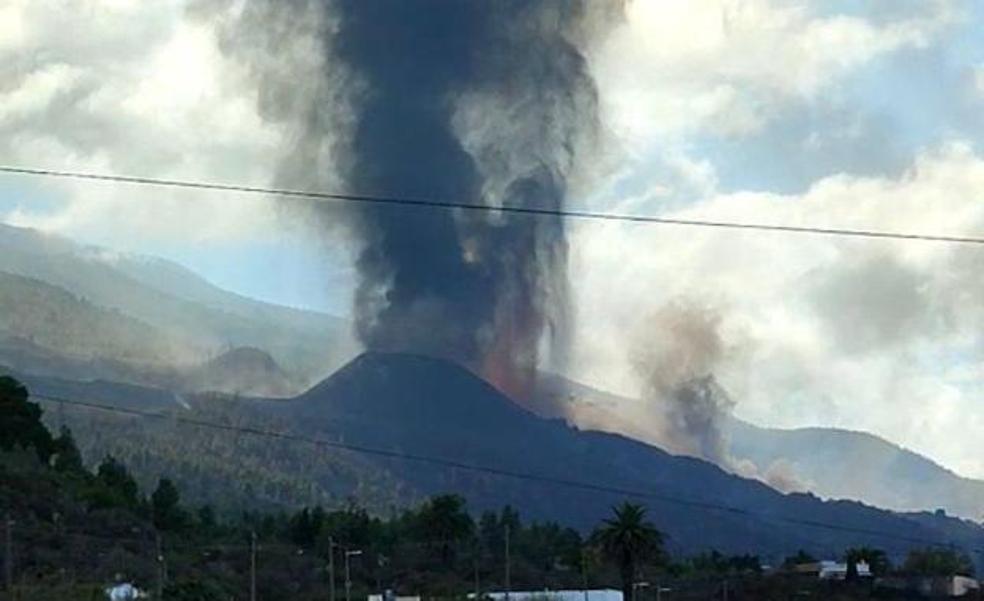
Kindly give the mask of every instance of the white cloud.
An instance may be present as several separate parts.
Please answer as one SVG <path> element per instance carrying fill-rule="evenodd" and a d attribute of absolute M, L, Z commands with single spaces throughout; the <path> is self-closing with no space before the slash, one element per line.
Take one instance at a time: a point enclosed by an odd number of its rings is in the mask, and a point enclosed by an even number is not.
<path fill-rule="evenodd" d="M 635 151 L 656 141 L 697 132 L 736 137 L 760 130 L 780 106 L 792 100 L 813 97 L 830 84 L 880 56 L 904 47 L 923 47 L 956 18 L 948 3 L 932 3 L 927 14 L 876 24 L 860 17 L 817 14 L 823 2 L 789 3 L 772 0 L 694 0 L 686 2 L 650 2 L 638 0 L 629 4 L 626 22 L 594 56 L 595 71 L 607 101 L 607 112 L 612 128 Z"/>
<path fill-rule="evenodd" d="M 820 424 L 868 430 L 909 446 L 969 474 L 984 476 L 984 463 L 975 449 L 975 431 L 967 426 L 979 413 L 980 383 L 967 375 L 980 370 L 984 295 L 979 273 L 984 250 L 974 245 L 866 240 L 801 235 L 606 223 L 580 225 L 573 236 L 573 280 L 579 283 L 576 302 L 581 316 L 574 375 L 628 395 L 637 395 L 639 383 L 631 369 L 629 333 L 639 331 L 639 317 L 674 299 L 698 298 L 719 308 L 727 343 L 745 351 L 725 361 L 718 376 L 738 401 L 738 413 L 757 422 L 785 426 Z M 899 178 L 834 176 L 818 182 L 800 196 L 754 193 L 718 195 L 672 215 L 686 218 L 977 236 L 984 232 L 984 158 L 960 143 L 922 154 L 909 171 Z"/>
<path fill-rule="evenodd" d="M 8 80 L 0 89 L 0 164 L 235 183 L 268 184 L 277 166 L 283 132 L 257 116 L 255 93 L 234 63 L 222 57 L 215 32 L 209 24 L 189 18 L 182 2 L 88 1 L 68 10 L 55 10 L 45 3 L 15 2 L 4 7 L 0 22 L 15 35 L 16 43 L 0 44 L 0 70 Z M 4 219 L 16 223 L 103 240 L 127 239 L 126 231 L 139 231 L 139 239 L 225 240 L 260 236 L 280 214 L 272 203 L 262 198 L 62 181 L 31 181 L 23 183 L 64 202 L 59 208 L 36 209 L 34 192 L 24 191 L 11 200 L 19 206 Z"/>

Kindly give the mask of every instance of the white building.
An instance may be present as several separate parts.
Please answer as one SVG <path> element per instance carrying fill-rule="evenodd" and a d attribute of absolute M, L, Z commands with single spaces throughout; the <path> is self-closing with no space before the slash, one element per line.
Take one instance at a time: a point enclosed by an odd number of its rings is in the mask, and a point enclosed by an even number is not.
<path fill-rule="evenodd" d="M 531 591 L 513 591 L 508 594 L 508 601 L 623 601 L 623 595 L 620 590 L 608 589 L 598 589 L 594 590 L 553 590 Z M 506 601 L 506 593 L 498 591 L 483 592 L 483 597 L 496 601 Z M 468 595 L 469 599 L 474 599 L 474 593 Z"/>
<path fill-rule="evenodd" d="M 823 560 L 818 562 L 795 565 L 794 571 L 803 574 L 816 574 L 819 579 L 824 580 L 845 580 L 848 572 L 848 564 L 831 560 Z M 856 564 L 858 577 L 867 578 L 872 576 L 869 563 L 861 561 Z"/>
<path fill-rule="evenodd" d="M 947 593 L 949 596 L 958 597 L 967 595 L 980 589 L 980 584 L 976 579 L 964 576 L 954 576 L 948 581 Z"/>

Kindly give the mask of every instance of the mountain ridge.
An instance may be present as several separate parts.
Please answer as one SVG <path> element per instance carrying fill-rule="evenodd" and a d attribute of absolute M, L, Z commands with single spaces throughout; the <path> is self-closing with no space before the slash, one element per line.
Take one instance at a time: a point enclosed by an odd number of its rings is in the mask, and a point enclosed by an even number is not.
<path fill-rule="evenodd" d="M 299 374 L 302 383 L 316 381 L 355 354 L 355 346 L 347 322 L 333 316 L 269 304 L 220 289 L 184 267 L 159 258 L 145 259 L 74 242 L 62 237 L 0 223 L 0 271 L 34 279 L 60 288 L 93 305 L 124 314 L 170 334 L 192 340 L 215 355 L 231 347 L 261 346 L 286 368 Z"/>
<path fill-rule="evenodd" d="M 816 494 L 827 499 L 854 499 L 898 511 L 932 511 L 942 508 L 952 515 L 984 522 L 984 480 L 964 476 L 925 456 L 875 434 L 830 427 L 771 428 L 758 426 L 734 417 L 729 417 L 720 423 L 727 447 L 734 459 L 751 461 L 757 471 L 764 475 L 774 465 L 785 463 L 794 470 L 798 480 Z M 551 374 L 546 374 L 537 395 L 528 406 L 537 414 L 565 420 L 580 427 L 622 432 L 631 437 L 655 443 L 659 442 L 641 421 L 619 416 L 618 407 L 638 406 L 638 402 Z M 817 462 L 820 456 L 827 457 L 826 463 Z M 870 461 L 869 457 L 878 457 L 881 461 Z"/>
<path fill-rule="evenodd" d="M 318 501 L 334 506 L 351 497 L 378 511 L 391 511 L 434 494 L 452 491 L 463 495 L 476 511 L 511 505 L 533 519 L 549 519 L 585 530 L 609 513 L 611 506 L 628 498 L 647 504 L 655 524 L 667 533 L 671 549 L 686 553 L 712 549 L 736 553 L 754 552 L 773 562 L 799 549 L 830 557 L 850 546 L 875 545 L 900 558 L 911 548 L 936 541 L 984 549 L 984 527 L 933 513 L 902 515 L 851 501 L 823 501 L 811 494 L 782 494 L 758 481 L 739 477 L 699 459 L 676 455 L 620 434 L 579 430 L 558 419 L 544 419 L 520 407 L 463 367 L 430 357 L 366 353 L 306 392 L 286 401 L 194 395 L 185 400 L 166 394 L 118 387 L 103 401 L 126 407 L 149 405 L 166 415 L 296 434 L 301 440 L 270 439 L 185 425 L 169 419 L 149 420 L 89 411 L 60 410 L 51 417 L 67 420 L 91 460 L 111 453 L 126 460 L 145 481 L 167 472 L 199 502 L 220 502 L 224 499 L 297 507 Z M 33 388 L 101 400 L 100 384 L 31 381 Z M 188 450 L 208 455 L 208 471 L 189 462 Z M 339 445 L 312 445 L 302 440 L 325 440 Z M 424 459 L 429 457 L 450 461 L 435 466 Z"/>
<path fill-rule="evenodd" d="M 30 279 L 34 288 L 53 287 L 44 294 L 55 305 L 71 297 L 78 306 L 71 312 L 118 318 L 121 323 L 135 320 L 156 334 L 136 337 L 159 342 L 166 336 L 185 341 L 181 369 L 159 371 L 92 346 L 80 355 L 61 343 L 51 344 L 52 338 L 0 327 L 0 361 L 27 372 L 78 380 L 105 380 L 147 384 L 183 392 L 209 389 L 241 394 L 284 396 L 305 390 L 356 353 L 345 322 L 339 326 L 346 334 L 336 337 L 328 321 L 304 321 L 308 313 L 301 309 L 277 308 L 217 288 L 187 268 L 163 259 L 117 253 L 24 228 L 0 224 L 0 273 L 0 278 Z M 901 511 L 944 509 L 951 514 L 974 519 L 984 518 L 984 482 L 959 475 L 934 461 L 874 435 L 831 428 L 797 428 L 788 432 L 729 421 L 723 427 L 731 442 L 732 454 L 750 460 L 762 474 L 773 464 L 795 458 L 801 481 L 824 498 L 853 498 Z M 635 402 L 548 374 L 542 380 L 555 380 L 552 389 L 541 390 L 538 406 L 525 406 L 538 414 L 570 421 L 584 429 L 617 431 L 641 441 L 655 442 L 651 434 L 639 420 L 612 419 L 622 402 L 629 406 Z M 259 347 L 290 375 L 281 379 L 278 368 L 265 371 L 277 382 L 232 383 L 234 377 L 209 375 L 207 363 L 237 349 Z M 91 297 L 126 297 L 135 286 L 146 301 L 142 310 L 153 309 L 154 323 L 133 316 L 127 308 L 109 307 L 93 301 Z M 76 286 L 80 281 L 96 287 L 108 271 L 117 284 L 95 296 Z M 818 463 L 819 452 L 801 452 L 806 448 L 838 450 L 840 454 Z M 178 314 L 193 318 L 176 331 L 167 317 Z M 844 478 L 844 469 L 829 466 L 850 466 L 858 477 Z M 578 407 L 577 419 L 571 419 L 570 406 Z M 170 307 L 166 312 L 155 311 L 159 304 Z M 198 368 L 200 378 L 188 378 Z M 7 274 L 11 265 L 20 271 Z M 8 285 L 3 292 L 15 292 Z M 220 361 L 216 372 L 224 371 Z"/>
<path fill-rule="evenodd" d="M 433 358 L 366 352 L 320 384 L 282 406 L 294 412 L 308 432 L 329 435 L 342 433 L 345 440 L 420 456 L 453 457 L 460 461 L 507 471 L 550 475 L 554 479 L 583 481 L 587 478 L 601 487 L 617 490 L 662 491 L 646 501 L 658 505 L 659 525 L 684 544 L 712 540 L 721 549 L 738 549 L 737 540 L 757 539 L 764 549 L 795 551 L 785 545 L 793 540 L 805 548 L 822 541 L 843 543 L 849 536 L 811 533 L 807 538 L 801 532 L 771 524 L 752 523 L 760 513 L 781 522 L 785 514 L 823 518 L 846 529 L 870 529 L 872 523 L 890 528 L 886 532 L 908 532 L 933 538 L 918 525 L 894 514 L 849 501 L 822 501 L 809 494 L 782 495 L 760 482 L 739 477 L 702 460 L 670 454 L 638 440 L 617 434 L 578 430 L 557 419 L 544 419 L 516 405 L 465 369 Z M 612 499 L 603 502 L 572 489 L 559 494 L 555 484 L 526 484 L 522 494 L 490 490 L 481 478 L 459 474 L 453 482 L 477 506 L 512 504 L 533 516 L 558 515 L 568 523 L 585 524 L 605 514 Z M 424 493 L 439 491 L 446 479 L 425 473 L 415 474 L 408 467 L 403 476 Z M 691 501 L 688 506 L 711 505 L 718 507 L 707 515 L 696 515 L 682 504 L 664 500 L 673 496 Z M 984 536 L 984 531 L 972 530 L 967 535 Z M 442 421 L 438 429 L 433 422 L 436 416 Z"/>

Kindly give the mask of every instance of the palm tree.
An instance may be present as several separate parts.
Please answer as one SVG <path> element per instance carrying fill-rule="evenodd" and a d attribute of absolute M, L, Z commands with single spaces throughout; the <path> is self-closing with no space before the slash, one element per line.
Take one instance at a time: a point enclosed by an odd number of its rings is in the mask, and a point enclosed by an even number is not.
<path fill-rule="evenodd" d="M 631 597 L 639 563 L 647 559 L 657 559 L 662 555 L 663 535 L 653 524 L 646 520 L 646 510 L 641 505 L 625 502 L 613 508 L 614 516 L 603 521 L 602 525 L 596 530 L 592 537 L 608 557 L 617 564 L 622 581 L 623 599 L 628 601 Z"/>

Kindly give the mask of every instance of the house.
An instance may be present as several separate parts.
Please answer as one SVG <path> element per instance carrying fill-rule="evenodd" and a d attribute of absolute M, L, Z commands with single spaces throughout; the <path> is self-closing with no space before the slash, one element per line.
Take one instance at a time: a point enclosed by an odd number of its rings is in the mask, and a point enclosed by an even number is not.
<path fill-rule="evenodd" d="M 821 561 L 794 565 L 792 571 L 797 574 L 814 575 L 821 580 L 846 580 L 848 571 L 848 564 L 831 560 L 823 560 Z M 856 564 L 858 577 L 867 578 L 872 576 L 869 564 L 863 561 Z"/>
<path fill-rule="evenodd" d="M 900 576 L 892 576 L 876 580 L 876 586 L 897 591 L 912 591 L 928 597 L 952 597 L 956 598 L 971 595 L 980 591 L 981 585 L 976 579 L 964 576 L 936 577 Z"/>
<path fill-rule="evenodd" d="M 947 588 L 947 595 L 957 597 L 966 595 L 972 592 L 980 591 L 981 587 L 980 582 L 976 579 L 964 576 L 953 576 L 949 581 Z"/>
<path fill-rule="evenodd" d="M 962 597 L 980 590 L 980 585 L 977 580 L 969 577 L 956 575 L 958 576 L 926 578 L 920 578 L 917 589 L 922 594 L 935 596 Z"/>

